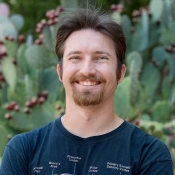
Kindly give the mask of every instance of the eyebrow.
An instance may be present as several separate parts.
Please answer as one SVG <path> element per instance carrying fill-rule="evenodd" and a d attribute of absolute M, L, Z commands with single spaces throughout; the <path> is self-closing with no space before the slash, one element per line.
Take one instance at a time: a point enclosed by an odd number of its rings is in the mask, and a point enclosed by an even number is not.
<path fill-rule="evenodd" d="M 69 52 L 66 56 L 67 57 L 73 54 L 81 54 L 83 52 L 77 51 L 71 51 L 73 52 Z"/>
<path fill-rule="evenodd" d="M 73 52 L 69 52 L 66 56 L 67 57 L 73 54 L 81 54 L 83 52 L 77 51 L 71 51 Z M 96 51 L 93 53 L 98 54 L 105 54 L 111 57 L 111 56 L 108 52 L 100 51 Z"/>
<path fill-rule="evenodd" d="M 95 54 L 105 54 L 111 57 L 111 56 L 108 52 L 102 51 L 96 51 Z"/>

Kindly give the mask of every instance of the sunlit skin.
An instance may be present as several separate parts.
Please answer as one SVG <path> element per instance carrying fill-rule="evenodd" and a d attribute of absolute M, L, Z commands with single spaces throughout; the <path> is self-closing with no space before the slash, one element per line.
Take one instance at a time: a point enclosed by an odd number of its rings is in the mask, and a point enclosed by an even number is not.
<path fill-rule="evenodd" d="M 65 88 L 66 94 L 66 110 L 65 114 L 62 118 L 62 122 L 65 128 L 74 134 L 84 138 L 96 135 L 100 135 L 111 131 L 118 127 L 123 121 L 114 112 L 114 94 L 117 86 L 123 79 L 126 69 L 124 64 L 122 67 L 121 73 L 121 77 L 118 81 L 116 77 L 117 67 L 117 61 L 116 54 L 113 41 L 106 35 L 100 32 L 95 31 L 90 29 L 85 29 L 79 31 L 73 32 L 67 39 L 64 47 L 63 62 L 61 80 Z M 76 94 L 78 94 L 78 101 L 80 97 L 83 99 L 91 99 L 90 102 L 95 100 L 99 95 L 97 94 L 102 94 L 102 97 L 97 103 L 85 105 L 82 102 L 81 105 L 77 104 L 75 98 Z M 57 71 L 60 77 L 60 65 L 57 66 Z M 89 77 L 99 77 L 96 79 L 92 79 Z"/>

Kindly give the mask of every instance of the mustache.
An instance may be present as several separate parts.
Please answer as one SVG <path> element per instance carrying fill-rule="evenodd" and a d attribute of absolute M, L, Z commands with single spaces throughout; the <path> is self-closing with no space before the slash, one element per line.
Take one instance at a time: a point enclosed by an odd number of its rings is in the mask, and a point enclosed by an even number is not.
<path fill-rule="evenodd" d="M 87 75 L 79 74 L 81 75 L 77 75 L 71 78 L 70 81 L 72 83 L 80 81 L 85 81 L 86 80 L 99 82 L 103 83 L 101 82 L 106 82 L 105 78 L 103 76 L 99 75 L 91 75 L 85 76 Z"/>

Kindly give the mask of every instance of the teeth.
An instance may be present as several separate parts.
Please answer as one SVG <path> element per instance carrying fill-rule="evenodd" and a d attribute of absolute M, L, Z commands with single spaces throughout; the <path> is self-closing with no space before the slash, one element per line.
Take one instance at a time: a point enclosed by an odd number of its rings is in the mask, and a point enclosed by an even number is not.
<path fill-rule="evenodd" d="M 79 84 L 86 86 L 93 86 L 97 84 L 96 82 L 84 81 L 83 82 L 79 82 Z"/>

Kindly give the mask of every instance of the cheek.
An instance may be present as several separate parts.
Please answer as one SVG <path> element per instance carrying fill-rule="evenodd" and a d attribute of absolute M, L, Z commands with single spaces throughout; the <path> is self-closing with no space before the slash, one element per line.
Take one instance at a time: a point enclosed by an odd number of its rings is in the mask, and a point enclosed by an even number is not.
<path fill-rule="evenodd" d="M 75 75 L 76 71 L 75 67 L 69 65 L 65 65 L 63 68 L 62 75 L 62 79 L 64 83 L 69 83 L 72 76 L 73 77 Z"/>
<path fill-rule="evenodd" d="M 117 69 L 115 65 L 115 64 L 111 65 L 107 65 L 102 68 L 102 72 L 104 75 L 105 76 L 109 77 L 108 78 L 108 79 L 112 79 L 115 78 L 116 80 L 117 73 Z"/>

